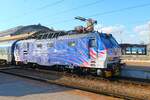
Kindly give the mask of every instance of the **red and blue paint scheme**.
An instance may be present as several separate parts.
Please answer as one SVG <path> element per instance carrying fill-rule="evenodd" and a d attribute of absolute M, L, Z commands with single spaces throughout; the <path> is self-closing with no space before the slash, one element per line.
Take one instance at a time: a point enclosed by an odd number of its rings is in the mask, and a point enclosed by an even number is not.
<path fill-rule="evenodd" d="M 77 67 L 87 68 L 104 69 L 111 68 L 111 66 L 120 63 L 120 59 L 121 51 L 119 45 L 116 41 L 111 34 L 108 34 L 96 32 L 90 32 L 92 33 L 82 34 L 73 34 L 69 35 L 59 36 L 57 38 L 45 39 L 30 39 L 18 41 L 14 50 L 15 60 L 16 62 L 29 63 L 35 63 L 41 65 L 47 66 L 58 65 L 70 66 Z"/>

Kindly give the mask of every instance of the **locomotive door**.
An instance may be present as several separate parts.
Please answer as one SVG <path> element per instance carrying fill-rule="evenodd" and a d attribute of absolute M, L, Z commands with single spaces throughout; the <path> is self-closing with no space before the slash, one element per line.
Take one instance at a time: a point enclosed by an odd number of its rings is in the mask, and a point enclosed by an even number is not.
<path fill-rule="evenodd" d="M 29 43 L 27 42 L 26 41 L 23 45 L 23 63 L 26 64 L 28 63 L 28 59 L 29 51 Z"/>
<path fill-rule="evenodd" d="M 95 60 L 97 57 L 97 51 L 98 47 L 97 49 L 97 43 L 95 38 L 91 38 L 89 41 L 89 55 L 91 60 L 94 61 L 95 61 Z"/>

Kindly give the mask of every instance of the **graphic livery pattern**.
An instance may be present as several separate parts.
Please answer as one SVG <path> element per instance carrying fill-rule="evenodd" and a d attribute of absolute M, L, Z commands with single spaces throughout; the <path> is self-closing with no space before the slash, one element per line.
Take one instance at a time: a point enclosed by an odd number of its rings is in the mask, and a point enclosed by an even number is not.
<path fill-rule="evenodd" d="M 81 34 L 69 35 L 65 36 L 61 36 L 57 38 L 53 39 L 43 39 L 39 40 L 35 39 L 31 39 L 19 41 L 17 44 L 17 46 L 19 47 L 15 48 L 15 60 L 18 61 L 25 62 L 25 61 L 33 63 L 37 63 L 37 64 L 46 66 L 59 65 L 71 66 L 80 67 L 100 68 L 107 68 L 107 64 L 112 62 L 111 61 L 110 59 L 108 62 L 108 57 L 120 57 L 120 47 L 111 35 L 108 37 L 103 33 L 94 32 L 86 34 L 79 35 Z M 91 45 L 90 42 L 91 39 L 95 39 L 95 46 L 89 46 Z M 29 44 L 29 46 L 26 46 L 22 44 Z M 27 51 L 26 55 L 22 52 Z M 20 57 L 17 56 L 19 55 Z"/>

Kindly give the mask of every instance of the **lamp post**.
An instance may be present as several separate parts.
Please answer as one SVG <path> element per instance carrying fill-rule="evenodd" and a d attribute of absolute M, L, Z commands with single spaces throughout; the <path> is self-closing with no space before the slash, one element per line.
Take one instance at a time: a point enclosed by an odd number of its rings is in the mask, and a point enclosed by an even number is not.
<path fill-rule="evenodd" d="M 148 30 L 149 28 L 148 35 L 149 39 L 148 43 L 147 48 L 148 49 L 147 52 L 150 58 L 150 21 L 148 24 Z"/>
<path fill-rule="evenodd" d="M 123 41 L 122 38 L 122 31 L 120 29 L 119 32 L 118 32 L 120 36 L 120 43 L 121 45 Z"/>
<path fill-rule="evenodd" d="M 148 43 L 150 46 L 150 23 L 149 21 L 148 26 L 149 32 L 148 30 L 149 39 Z"/>

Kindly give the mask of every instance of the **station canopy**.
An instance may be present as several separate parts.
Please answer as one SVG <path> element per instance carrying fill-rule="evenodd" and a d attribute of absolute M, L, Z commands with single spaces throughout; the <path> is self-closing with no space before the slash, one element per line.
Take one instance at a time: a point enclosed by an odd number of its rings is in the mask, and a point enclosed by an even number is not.
<path fill-rule="evenodd" d="M 9 35 L 10 36 L 20 35 L 26 33 L 38 31 L 46 31 L 44 32 L 49 31 L 50 31 L 52 30 L 47 27 L 43 26 L 39 24 L 38 25 L 34 25 L 22 26 L 18 26 L 14 28 L 9 29 L 4 31 L 0 31 L 0 37 L 7 36 Z"/>

